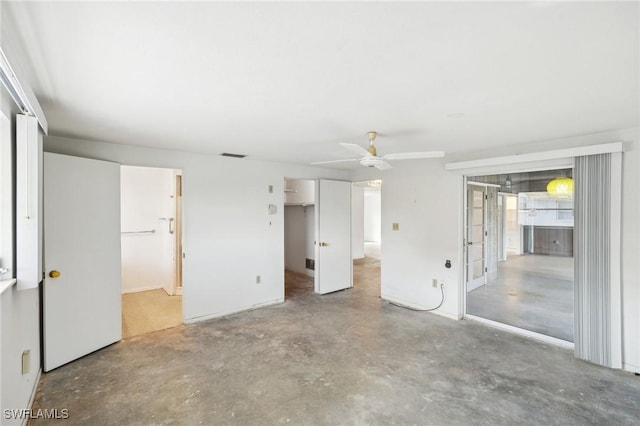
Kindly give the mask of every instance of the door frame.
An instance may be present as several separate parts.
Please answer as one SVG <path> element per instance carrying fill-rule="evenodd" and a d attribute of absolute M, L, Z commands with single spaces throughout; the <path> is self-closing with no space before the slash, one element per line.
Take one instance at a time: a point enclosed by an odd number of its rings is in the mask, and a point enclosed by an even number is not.
<path fill-rule="evenodd" d="M 500 187 L 500 185 L 478 182 L 465 179 L 465 184 L 463 222 L 464 237 L 463 244 L 464 256 L 463 254 L 464 276 L 464 281 L 465 301 L 466 299 L 466 292 L 470 291 L 469 272 L 469 250 L 468 237 L 469 215 L 468 196 L 469 186 L 473 186 L 484 187 L 483 214 L 483 263 L 482 268 L 484 269 L 482 277 L 474 279 L 473 290 L 483 285 L 487 285 L 487 264 L 488 218 L 488 202 L 486 189 L 489 187 Z M 477 285 L 477 281 L 482 281 L 482 284 Z"/>
<path fill-rule="evenodd" d="M 382 198 L 383 184 L 384 180 L 381 178 L 376 179 L 372 179 L 352 181 L 352 218 L 354 213 L 353 210 L 353 187 L 359 186 L 365 189 L 365 195 L 367 187 L 361 186 L 361 184 L 377 181 L 381 182 L 378 188 L 380 195 L 380 232 L 380 248 L 382 248 L 382 229 L 383 231 L 382 222 Z M 363 223 L 364 221 L 364 215 L 366 215 L 366 207 L 363 210 Z M 353 243 L 353 225 L 352 227 L 352 245 Z M 352 248 L 352 254 L 353 252 L 353 246 Z M 355 258 L 351 260 L 356 260 Z M 364 253 L 364 246 L 363 251 Z"/>
<path fill-rule="evenodd" d="M 499 187 L 501 185 L 486 184 L 473 181 L 473 177 L 498 174 L 510 174 L 568 168 L 574 168 L 574 161 L 572 157 L 563 162 L 559 162 L 556 164 L 537 167 L 533 165 L 528 167 L 524 166 L 520 167 L 507 168 L 498 166 L 485 168 L 480 172 L 467 175 L 463 175 L 462 183 L 463 207 L 461 227 L 461 234 L 464 238 L 460 250 L 461 266 L 462 270 L 461 277 L 461 293 L 462 319 L 468 319 L 478 322 L 519 335 L 531 338 L 557 346 L 569 349 L 574 349 L 574 343 L 543 334 L 473 315 L 467 312 L 467 263 L 466 236 L 465 231 L 468 218 L 467 213 L 468 202 L 467 189 L 469 182 L 476 185 L 493 186 Z"/>
<path fill-rule="evenodd" d="M 159 166 L 143 166 L 128 164 L 118 163 L 122 174 L 122 167 L 135 167 L 140 168 L 169 170 L 173 171 L 173 175 L 172 182 L 174 190 L 172 197 L 174 201 L 173 216 L 173 221 L 167 222 L 167 226 L 172 229 L 175 236 L 174 252 L 175 258 L 172 264 L 172 281 L 171 285 L 172 293 L 170 296 L 179 296 L 183 297 L 183 276 L 184 266 L 183 257 L 184 251 L 183 242 L 184 220 L 183 190 L 184 186 L 184 172 L 182 168 Z M 182 306 L 182 323 L 185 324 L 184 307 L 184 297 L 181 304 Z M 178 181 L 180 185 L 178 189 Z"/>

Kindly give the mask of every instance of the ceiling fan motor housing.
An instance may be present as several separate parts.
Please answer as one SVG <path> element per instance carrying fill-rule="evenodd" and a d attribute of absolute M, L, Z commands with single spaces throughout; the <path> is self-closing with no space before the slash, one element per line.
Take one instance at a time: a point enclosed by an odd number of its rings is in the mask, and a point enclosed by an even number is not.
<path fill-rule="evenodd" d="M 374 167 L 379 166 L 384 163 L 384 161 L 378 157 L 365 157 L 360 160 L 360 164 L 363 166 L 368 167 Z"/>

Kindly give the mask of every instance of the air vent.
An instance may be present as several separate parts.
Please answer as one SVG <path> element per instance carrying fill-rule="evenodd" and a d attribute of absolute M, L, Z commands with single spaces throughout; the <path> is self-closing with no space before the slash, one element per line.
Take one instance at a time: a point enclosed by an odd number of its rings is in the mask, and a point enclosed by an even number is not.
<path fill-rule="evenodd" d="M 239 154 L 229 153 L 223 153 L 220 155 L 225 157 L 240 158 L 244 158 L 248 155 Z"/>
<path fill-rule="evenodd" d="M 309 258 L 305 259 L 305 263 L 306 269 L 313 270 L 315 270 L 315 263 L 314 259 L 307 259 Z"/>

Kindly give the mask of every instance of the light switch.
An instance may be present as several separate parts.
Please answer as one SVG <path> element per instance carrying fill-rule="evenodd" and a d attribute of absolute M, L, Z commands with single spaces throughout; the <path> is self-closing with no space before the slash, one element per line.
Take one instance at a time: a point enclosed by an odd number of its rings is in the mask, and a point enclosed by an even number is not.
<path fill-rule="evenodd" d="M 393 223 L 392 226 L 392 230 L 394 231 L 398 231 L 399 229 L 399 223 Z"/>
<path fill-rule="evenodd" d="M 277 214 L 277 206 L 273 204 L 269 204 L 268 209 L 268 214 L 271 215 Z"/>
<path fill-rule="evenodd" d="M 24 375 L 29 373 L 30 371 L 31 361 L 31 357 L 30 350 L 24 350 L 22 354 L 22 374 Z"/>
<path fill-rule="evenodd" d="M 268 191 L 269 193 L 273 193 L 273 185 L 269 185 L 268 187 Z"/>

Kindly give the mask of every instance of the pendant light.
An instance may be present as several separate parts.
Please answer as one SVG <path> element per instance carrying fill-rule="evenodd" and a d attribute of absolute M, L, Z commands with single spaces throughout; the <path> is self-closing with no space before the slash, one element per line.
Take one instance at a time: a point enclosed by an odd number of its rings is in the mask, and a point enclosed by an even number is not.
<path fill-rule="evenodd" d="M 547 191 L 550 195 L 558 197 L 569 197 L 573 195 L 573 179 L 568 177 L 558 177 L 550 181 L 547 186 Z"/>

